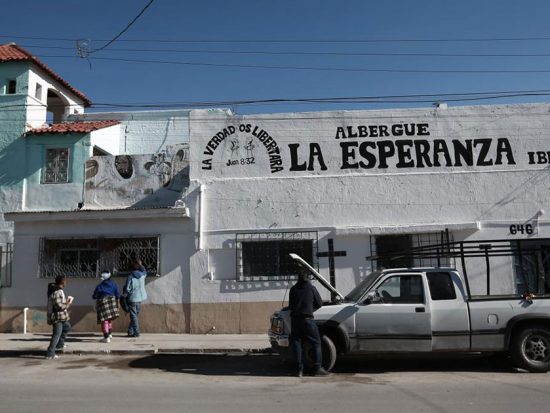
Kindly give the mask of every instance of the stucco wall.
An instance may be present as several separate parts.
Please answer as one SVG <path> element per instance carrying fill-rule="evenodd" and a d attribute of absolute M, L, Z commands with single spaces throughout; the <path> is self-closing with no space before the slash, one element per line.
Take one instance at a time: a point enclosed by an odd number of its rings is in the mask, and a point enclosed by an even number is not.
<path fill-rule="evenodd" d="M 237 233 L 252 232 L 314 230 L 319 234 L 319 251 L 327 251 L 329 237 L 337 250 L 346 251 L 346 256 L 335 258 L 337 288 L 347 293 L 371 268 L 365 257 L 370 253 L 370 237 L 392 228 L 394 234 L 438 232 L 450 227 L 455 240 L 528 238 L 525 233 L 511 234 L 510 225 L 531 223 L 537 230 L 530 238 L 550 238 L 549 223 L 543 210 L 550 205 L 548 165 L 550 118 L 548 105 L 516 105 L 436 109 L 303 113 L 243 116 L 221 116 L 201 111 L 191 112 L 191 186 L 187 200 L 202 216 L 199 232 L 204 250 L 196 253 L 191 262 L 193 302 L 274 300 L 283 298 L 285 286 L 275 282 L 247 283 L 235 281 L 237 265 L 233 242 Z M 509 258 L 493 263 L 492 293 L 513 291 L 512 263 Z M 485 293 L 485 266 L 474 264 L 470 272 L 473 293 Z M 328 278 L 328 258 L 319 258 L 319 271 Z M 468 231 L 452 230 L 462 226 Z"/>
<path fill-rule="evenodd" d="M 46 123 L 47 117 L 48 90 L 52 90 L 60 97 L 61 101 L 59 104 L 63 104 L 62 112 L 66 116 L 72 113 L 81 113 L 85 110 L 81 99 L 76 97 L 63 86 L 62 86 L 39 68 L 31 64 L 28 76 L 28 84 L 25 91 L 28 95 L 27 122 L 31 127 L 39 127 Z M 37 82 L 42 86 L 42 95 L 39 100 L 35 95 Z M 58 107 L 54 110 L 59 111 Z"/>
<path fill-rule="evenodd" d="M 28 64 L 2 63 L 0 74 L 0 197 L 0 213 L 12 210 L 20 210 L 22 203 L 22 181 L 24 177 L 25 168 L 24 157 L 24 143 L 21 137 L 25 131 L 26 117 L 25 109 L 26 99 L 26 93 L 28 86 Z M 0 218 L 0 239 L 4 242 L 13 240 L 12 225 Z M 16 79 L 16 94 L 6 96 L 8 81 Z"/>
<path fill-rule="evenodd" d="M 189 110 L 161 110 L 156 111 L 115 112 L 93 113 L 88 113 L 81 115 L 71 116 L 70 120 L 83 120 L 87 121 L 98 120 L 120 120 L 120 142 L 119 153 L 138 154 L 149 154 L 161 152 L 168 146 L 178 144 L 184 142 L 189 143 Z"/>
<path fill-rule="evenodd" d="M 74 210 L 78 208 L 78 204 L 83 201 L 84 171 L 85 162 L 91 155 L 90 135 L 73 134 L 61 135 L 33 135 L 26 137 L 26 160 L 25 199 L 24 209 L 37 211 Z M 46 151 L 51 148 L 69 148 L 69 182 L 65 183 L 46 184 L 42 182 L 42 175 L 45 164 Z"/>
<path fill-rule="evenodd" d="M 112 155 L 118 155 L 120 152 L 120 125 L 115 125 L 110 127 L 104 128 L 94 131 L 90 133 L 90 138 L 92 146 L 97 146 Z"/>
<path fill-rule="evenodd" d="M 44 329 L 47 284 L 53 280 L 39 277 L 40 238 L 44 237 L 69 238 L 143 236 L 160 236 L 160 277 L 148 277 L 146 287 L 149 297 L 145 304 L 153 309 L 151 314 L 144 319 L 144 331 L 159 332 L 158 327 L 169 325 L 164 331 L 177 332 L 185 332 L 189 322 L 182 306 L 190 303 L 189 267 L 188 263 L 195 244 L 190 220 L 181 216 L 168 218 L 160 213 L 158 219 L 130 219 L 110 218 L 89 220 L 85 218 L 88 212 L 74 212 L 71 220 L 55 219 L 48 220 L 49 214 L 38 214 L 30 221 L 17 223 L 16 227 L 13 282 L 11 287 L 0 290 L 2 295 L 2 311 L 11 309 L 9 319 L 16 318 L 23 307 L 29 307 L 33 312 L 35 328 Z M 90 331 L 94 325 L 92 292 L 100 279 L 70 278 L 66 287 L 67 293 L 75 297 L 74 315 L 75 321 L 79 321 L 78 331 Z M 125 277 L 113 277 L 120 288 L 124 285 Z M 154 324 L 156 319 L 165 321 L 158 325 Z M 6 328 L 10 325 L 6 320 L 2 320 Z M 176 308 L 182 312 L 178 315 L 174 313 Z M 151 315 L 156 313 L 156 318 Z"/>

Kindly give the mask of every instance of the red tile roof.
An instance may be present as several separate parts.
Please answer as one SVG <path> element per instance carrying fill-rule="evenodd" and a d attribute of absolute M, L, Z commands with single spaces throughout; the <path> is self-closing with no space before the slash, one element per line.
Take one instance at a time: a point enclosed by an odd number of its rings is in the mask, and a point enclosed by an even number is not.
<path fill-rule="evenodd" d="M 87 133 L 104 128 L 120 124 L 120 121 L 116 120 L 109 120 L 107 121 L 99 121 L 77 122 L 67 122 L 49 125 L 49 126 L 38 128 L 33 128 L 26 132 L 26 135 L 53 134 L 83 133 Z"/>
<path fill-rule="evenodd" d="M 91 106 L 91 101 L 81 92 L 76 89 L 54 72 L 37 58 L 32 55 L 24 49 L 14 43 L 9 43 L 11 44 L 0 45 L 0 63 L 14 61 L 27 61 L 35 64 L 42 69 L 53 78 L 59 82 L 73 93 L 84 101 L 84 105 L 87 107 Z"/>

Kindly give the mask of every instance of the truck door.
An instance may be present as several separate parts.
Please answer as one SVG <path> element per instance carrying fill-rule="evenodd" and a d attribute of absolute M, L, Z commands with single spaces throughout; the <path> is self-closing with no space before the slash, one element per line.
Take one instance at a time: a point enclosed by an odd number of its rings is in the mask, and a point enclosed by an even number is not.
<path fill-rule="evenodd" d="M 360 303 L 356 318 L 356 326 L 357 338 L 360 349 L 364 351 L 431 351 L 431 335 L 430 308 L 427 304 L 425 290 L 425 279 L 421 273 L 392 273 L 381 280 L 375 290 L 380 298 L 380 302 Z"/>
<path fill-rule="evenodd" d="M 469 323 L 468 310 L 464 292 L 462 288 L 462 283 L 456 272 L 450 271 L 435 271 L 426 273 L 431 299 L 431 312 L 432 350 L 468 350 L 470 345 L 470 328 Z"/>

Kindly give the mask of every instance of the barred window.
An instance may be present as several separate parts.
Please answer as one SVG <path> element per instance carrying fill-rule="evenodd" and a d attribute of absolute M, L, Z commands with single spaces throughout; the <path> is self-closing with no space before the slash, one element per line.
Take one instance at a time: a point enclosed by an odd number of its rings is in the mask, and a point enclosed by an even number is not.
<path fill-rule="evenodd" d="M 114 275 L 127 276 L 133 269 L 133 264 L 137 258 L 141 259 L 149 275 L 155 275 L 160 273 L 159 256 L 159 241 L 158 237 L 135 238 L 127 237 L 125 238 L 96 238 L 74 239 L 41 239 L 40 262 L 40 278 L 52 278 L 60 275 L 68 277 L 87 277 L 92 278 L 98 276 L 101 271 L 107 270 L 112 271 Z"/>
<path fill-rule="evenodd" d="M 412 249 L 416 248 L 441 245 L 443 241 L 441 233 L 420 233 L 416 234 L 407 234 L 391 235 L 371 236 L 370 247 L 371 245 L 371 256 L 378 255 L 382 258 L 371 262 L 373 271 L 386 268 L 417 267 L 445 267 L 454 266 L 454 260 L 448 257 L 432 258 L 404 254 L 399 256 L 398 252 L 406 252 Z M 450 234 L 450 242 L 453 241 L 452 234 Z M 397 256 L 391 258 L 392 254 Z"/>
<path fill-rule="evenodd" d="M 49 148 L 46 152 L 46 156 L 45 165 L 43 170 L 42 183 L 50 184 L 51 183 L 67 183 L 69 180 L 69 148 Z"/>
<path fill-rule="evenodd" d="M 514 274 L 517 294 L 522 294 L 526 292 L 543 295 L 544 294 L 550 294 L 550 239 L 533 239 L 531 240 L 512 241 L 510 245 L 517 253 L 513 256 Z M 519 252 L 523 251 L 520 258 Z"/>
<path fill-rule="evenodd" d="M 296 253 L 312 266 L 317 267 L 317 232 L 274 232 L 272 233 L 260 233 L 238 234 L 236 238 L 237 252 L 237 278 L 242 281 L 263 280 L 286 280 L 295 278 L 298 271 L 295 263 L 289 254 Z"/>

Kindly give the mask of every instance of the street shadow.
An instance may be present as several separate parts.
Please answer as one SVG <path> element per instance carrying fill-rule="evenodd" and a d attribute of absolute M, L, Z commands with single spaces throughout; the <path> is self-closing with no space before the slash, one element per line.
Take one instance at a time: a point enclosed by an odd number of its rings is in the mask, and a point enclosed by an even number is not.
<path fill-rule="evenodd" d="M 446 354 L 415 354 L 385 355 L 383 356 L 371 355 L 362 356 L 358 355 L 341 357 L 333 369 L 333 373 L 344 373 L 351 374 L 364 373 L 375 374 L 397 372 L 484 372 L 492 373 L 501 372 L 512 372 L 516 370 L 510 358 L 505 355 L 497 354 L 491 355 L 477 354 Z"/>
<path fill-rule="evenodd" d="M 477 354 L 471 355 L 422 355 L 370 356 L 345 356 L 339 359 L 332 371 L 335 375 L 378 374 L 396 372 L 465 372 L 512 373 L 517 371 L 509 358 L 502 356 L 489 356 Z M 139 369 L 156 369 L 168 372 L 212 376 L 244 376 L 271 377 L 294 376 L 294 367 L 282 363 L 278 355 L 255 354 L 233 355 L 159 354 L 132 360 L 128 363 L 128 367 Z"/>
<path fill-rule="evenodd" d="M 206 354 L 202 355 L 192 354 L 157 354 L 137 359 L 130 361 L 128 365 L 130 368 L 143 369 L 156 369 L 173 373 L 180 373 L 211 376 L 263 376 L 268 377 L 287 376 L 292 375 L 292 370 L 282 364 L 279 357 L 275 355 L 239 354 L 230 354 L 218 355 Z"/>
<path fill-rule="evenodd" d="M 77 342 L 96 342 L 100 335 L 91 333 L 78 333 L 74 334 L 70 333 L 66 340 L 66 343 Z M 49 342 L 51 338 L 51 333 L 33 333 L 32 337 L 26 338 L 10 338 L 6 341 L 25 342 Z"/>

